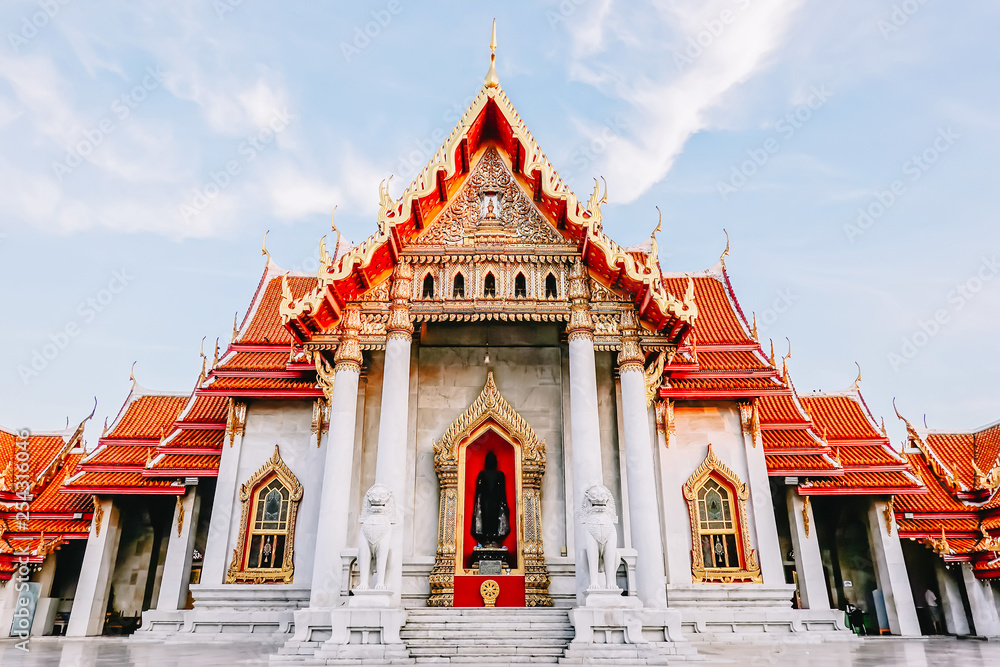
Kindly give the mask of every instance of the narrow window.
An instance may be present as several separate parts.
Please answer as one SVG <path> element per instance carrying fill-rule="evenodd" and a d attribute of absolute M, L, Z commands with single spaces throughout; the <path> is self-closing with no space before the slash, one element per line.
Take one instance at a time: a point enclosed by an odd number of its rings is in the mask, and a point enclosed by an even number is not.
<path fill-rule="evenodd" d="M 737 543 L 737 529 L 732 511 L 731 495 L 728 489 L 713 479 L 709 479 L 699 491 L 697 500 L 698 508 L 699 530 L 704 563 L 707 568 L 741 568 L 741 564 Z"/>
<path fill-rule="evenodd" d="M 518 273 L 515 279 L 515 298 L 526 298 L 526 281 L 525 277 L 522 273 Z"/>
<path fill-rule="evenodd" d="M 463 274 L 460 273 L 455 275 L 453 286 L 453 298 L 465 298 L 465 282 Z"/>
<path fill-rule="evenodd" d="M 434 299 L 434 280 L 431 274 L 427 274 L 423 280 L 422 293 L 422 297 L 426 299 Z"/>
<path fill-rule="evenodd" d="M 255 511 L 248 533 L 247 569 L 280 569 L 284 566 L 285 544 L 288 531 L 288 518 L 290 499 L 289 490 L 276 478 L 275 478 L 258 490 L 255 497 Z"/>
<path fill-rule="evenodd" d="M 557 284 L 555 276 L 551 273 L 549 273 L 546 278 L 545 283 L 545 298 L 558 298 L 558 293 Z"/>
<path fill-rule="evenodd" d="M 488 273 L 485 278 L 483 292 L 484 297 L 491 298 L 496 296 L 496 281 L 494 276 L 492 273 Z"/>

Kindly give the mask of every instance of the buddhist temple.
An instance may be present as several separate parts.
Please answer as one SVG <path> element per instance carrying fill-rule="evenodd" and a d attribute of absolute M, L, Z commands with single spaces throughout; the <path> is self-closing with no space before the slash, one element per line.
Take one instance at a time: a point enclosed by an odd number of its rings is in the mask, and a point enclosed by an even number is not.
<path fill-rule="evenodd" d="M 793 383 L 790 345 L 784 356 L 762 341 L 736 296 L 724 259 L 703 270 L 664 272 L 658 259 L 659 225 L 640 246 L 622 247 L 604 232 L 605 185 L 578 199 L 545 156 L 497 78 L 492 58 L 484 84 L 442 146 L 398 197 L 384 181 L 370 237 L 351 245 L 334 228 L 319 244 L 319 272 L 286 271 L 269 255 L 228 341 L 202 352 L 202 371 L 183 392 L 151 391 L 135 381 L 95 446 L 84 447 L 83 423 L 58 434 L 0 430 L 0 579 L 0 622 L 13 636 L 131 634 L 135 640 L 240 637 L 276 642 L 272 661 L 317 664 L 472 662 L 503 655 L 534 662 L 660 664 L 697 654 L 699 642 L 785 638 L 791 641 L 845 641 L 864 634 L 1000 636 L 1000 497 L 1000 425 L 954 434 L 907 427 L 907 442 L 895 446 L 861 394 L 861 375 L 843 391 L 799 393 Z"/>

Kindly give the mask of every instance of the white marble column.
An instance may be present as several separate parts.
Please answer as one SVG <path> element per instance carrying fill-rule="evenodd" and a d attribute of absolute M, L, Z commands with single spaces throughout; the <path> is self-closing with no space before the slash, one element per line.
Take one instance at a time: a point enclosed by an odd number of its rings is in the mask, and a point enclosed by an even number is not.
<path fill-rule="evenodd" d="M 232 553 L 229 541 L 238 489 L 241 482 L 237 477 L 246 420 L 247 406 L 245 402 L 231 399 L 226 432 L 226 441 L 223 446 L 220 461 L 200 581 L 200 585 L 219 586 L 223 584 Z"/>
<path fill-rule="evenodd" d="M 67 629 L 66 636 L 80 637 L 102 634 L 112 577 L 115 566 L 120 537 L 119 511 L 112 499 L 108 498 L 99 500 L 99 510 L 95 514 L 88 539 Z"/>
<path fill-rule="evenodd" d="M 644 356 L 638 343 L 634 311 L 630 310 L 623 311 L 621 322 L 622 344 L 618 359 L 620 372 L 628 497 L 633 547 L 637 554 L 636 564 L 637 594 L 644 606 L 651 608 L 666 608 L 664 557 L 659 520 L 654 463 L 643 369 Z"/>
<path fill-rule="evenodd" d="M 961 636 L 970 634 L 970 629 L 960 590 L 960 584 L 955 575 L 955 571 L 947 569 L 939 557 L 935 560 L 935 572 L 939 593 L 939 602 L 943 615 L 947 632 L 954 635 Z"/>
<path fill-rule="evenodd" d="M 791 538 L 795 561 L 799 594 L 803 607 L 810 609 L 831 609 L 830 600 L 819 546 L 817 529 L 809 497 L 799 495 L 797 487 L 789 486 L 786 491 L 789 522 L 791 530 Z"/>
<path fill-rule="evenodd" d="M 399 605 L 402 588 L 404 529 L 401 521 L 405 513 L 402 504 L 406 498 L 408 407 L 410 387 L 410 369 L 413 326 L 410 317 L 409 301 L 412 284 L 413 269 L 410 264 L 400 263 L 393 274 L 390 296 L 392 300 L 387 331 L 376 460 L 375 483 L 384 485 L 390 489 L 397 506 L 397 522 L 391 534 L 390 554 L 385 579 L 387 588 L 392 591 L 394 604 Z"/>
<path fill-rule="evenodd" d="M 871 503 L 868 513 L 868 529 L 874 566 L 878 587 L 883 596 L 891 632 L 896 635 L 909 636 L 920 636 L 921 632 L 900 543 L 894 521 L 890 515 L 888 532 L 886 522 L 886 500 L 876 499 Z"/>
<path fill-rule="evenodd" d="M 52 598 L 51 594 L 55 576 L 58 552 L 53 552 L 46 557 L 36 579 L 40 585 L 39 595 L 30 632 L 31 636 L 42 636 L 51 631 L 59 602 L 59 598 Z"/>
<path fill-rule="evenodd" d="M 194 547 L 200 509 L 201 499 L 197 486 L 191 486 L 175 505 L 173 518 L 168 530 L 168 544 L 164 561 L 160 587 L 155 609 L 159 611 L 186 609 Z"/>
<path fill-rule="evenodd" d="M 310 602 L 310 608 L 325 608 L 334 606 L 339 603 L 342 587 L 343 567 L 341 553 L 347 546 L 351 479 L 354 472 L 354 456 L 357 416 L 357 407 L 362 357 L 358 336 L 361 327 L 360 306 L 351 303 L 344 311 L 341 339 L 335 355 L 335 370 L 333 391 L 330 397 L 330 423 L 326 441 L 326 453 L 319 515 L 322 528 L 317 532 Z"/>
<path fill-rule="evenodd" d="M 779 586 L 786 584 L 782 557 L 770 487 L 770 478 L 768 474 L 763 445 L 759 436 L 759 419 L 756 406 L 752 403 L 739 405 L 743 427 L 744 448 L 747 462 L 747 480 L 750 490 L 749 505 L 751 509 L 751 518 L 756 534 L 758 560 L 764 585 Z"/>
<path fill-rule="evenodd" d="M 582 524 L 581 507 L 586 490 L 596 484 L 603 484 L 603 471 L 601 450 L 596 367 L 593 339 L 594 326 L 590 315 L 587 273 L 581 262 L 577 261 L 570 274 L 569 296 L 572 301 L 570 322 L 567 328 L 569 353 L 570 403 L 570 424 L 572 451 L 574 554 L 577 599 L 579 606 L 584 604 L 584 594 L 589 584 L 586 553 L 586 529 Z"/>
<path fill-rule="evenodd" d="M 977 579 L 970 564 L 964 562 L 961 566 L 963 578 L 968 598 L 975 635 L 982 637 L 1000 637 L 1000 618 L 989 582 Z"/>

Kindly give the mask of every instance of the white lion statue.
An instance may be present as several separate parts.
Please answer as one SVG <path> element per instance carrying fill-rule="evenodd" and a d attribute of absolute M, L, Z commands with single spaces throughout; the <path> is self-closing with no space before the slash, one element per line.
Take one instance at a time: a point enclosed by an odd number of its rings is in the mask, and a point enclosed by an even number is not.
<path fill-rule="evenodd" d="M 375 590 L 382 590 L 386 588 L 385 583 L 386 567 L 389 555 L 391 530 L 396 521 L 395 503 L 391 490 L 383 484 L 376 483 L 366 492 L 361 513 L 361 538 L 359 542 L 358 562 L 360 579 L 357 589 L 365 590 L 369 589 L 373 573 L 375 577 Z M 372 560 L 376 563 L 372 573 Z"/>
<path fill-rule="evenodd" d="M 618 521 L 615 501 L 610 491 L 603 485 L 595 484 L 585 491 L 581 509 L 582 522 L 586 529 L 586 548 L 590 582 L 588 590 L 620 590 L 617 585 L 617 573 L 619 562 L 616 525 Z"/>

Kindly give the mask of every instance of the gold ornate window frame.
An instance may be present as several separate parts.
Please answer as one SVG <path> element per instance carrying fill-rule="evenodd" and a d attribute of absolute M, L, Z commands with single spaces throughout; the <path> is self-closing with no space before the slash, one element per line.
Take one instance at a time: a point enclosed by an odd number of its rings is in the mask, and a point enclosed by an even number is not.
<path fill-rule="evenodd" d="M 445 432 L 440 441 L 434 443 L 434 457 L 440 488 L 438 543 L 435 563 L 429 578 L 431 594 L 426 605 L 438 607 L 453 606 L 455 576 L 460 567 L 463 540 L 459 532 L 464 530 L 462 480 L 460 476 L 465 447 L 487 430 L 493 430 L 516 448 L 520 467 L 520 478 L 517 483 L 518 507 L 519 562 L 523 568 L 525 591 L 525 605 L 529 607 L 552 606 L 552 599 L 548 592 L 550 578 L 545 563 L 541 519 L 540 488 L 546 460 L 544 441 L 539 439 L 531 427 L 500 394 L 490 371 L 483 390 L 477 399 Z"/>
<path fill-rule="evenodd" d="M 762 577 L 755 550 L 750 545 L 746 504 L 749 494 L 748 486 L 739 479 L 737 475 L 720 461 L 709 443 L 706 458 L 683 486 L 684 497 L 688 502 L 692 535 L 692 580 L 696 583 L 762 583 Z M 737 507 L 733 517 L 737 523 L 735 530 L 740 567 L 720 568 L 705 565 L 701 542 L 702 532 L 698 512 L 698 492 L 711 478 L 728 488 Z"/>
<path fill-rule="evenodd" d="M 226 584 L 265 583 L 292 584 L 294 571 L 294 539 L 298 506 L 303 494 L 303 488 L 300 482 L 286 465 L 280 455 L 279 446 L 275 445 L 274 452 L 267 462 L 245 482 L 241 486 L 239 495 L 242 506 L 239 536 L 237 547 L 233 551 L 233 557 L 225 580 Z M 258 489 L 270 483 L 272 479 L 276 479 L 289 491 L 289 502 L 285 536 L 284 555 L 281 568 L 246 568 L 248 555 L 247 551 L 250 528 L 249 524 L 254 507 Z"/>

